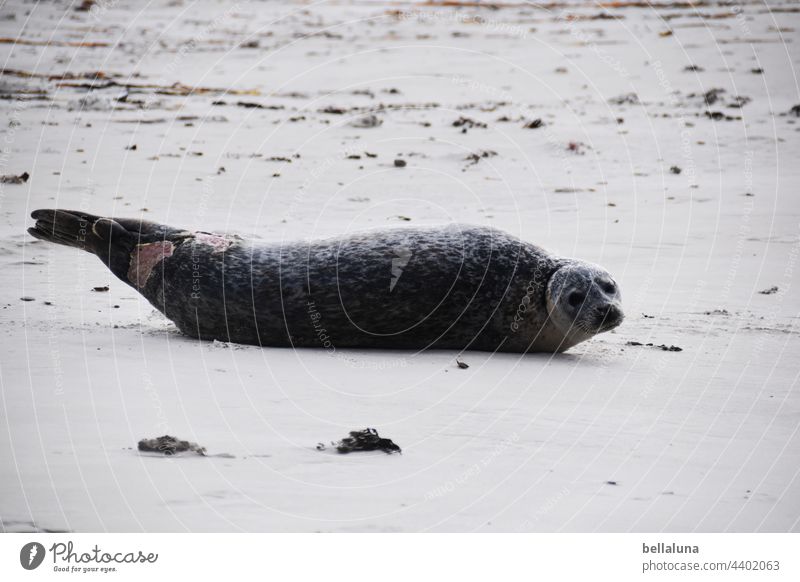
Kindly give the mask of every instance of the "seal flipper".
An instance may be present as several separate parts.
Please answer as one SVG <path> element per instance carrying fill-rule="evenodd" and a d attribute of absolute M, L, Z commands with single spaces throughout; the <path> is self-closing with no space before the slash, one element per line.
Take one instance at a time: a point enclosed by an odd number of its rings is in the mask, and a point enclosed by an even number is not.
<path fill-rule="evenodd" d="M 117 277 L 130 284 L 128 273 L 131 260 L 131 254 L 138 244 L 163 239 L 172 229 L 144 221 L 128 219 L 121 221 L 77 211 L 49 209 L 34 210 L 31 215 L 36 221 L 36 225 L 28 229 L 28 233 L 38 239 L 84 250 L 96 254 Z"/>

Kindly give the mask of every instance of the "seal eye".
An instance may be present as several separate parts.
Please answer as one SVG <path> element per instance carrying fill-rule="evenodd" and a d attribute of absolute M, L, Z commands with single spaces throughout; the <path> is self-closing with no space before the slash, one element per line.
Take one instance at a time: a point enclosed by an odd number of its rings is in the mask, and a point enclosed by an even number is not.
<path fill-rule="evenodd" d="M 603 291 L 609 294 L 611 294 L 615 293 L 616 289 L 616 288 L 613 282 L 605 282 L 600 284 Z"/>
<path fill-rule="evenodd" d="M 569 305 L 573 307 L 577 307 L 578 305 L 582 304 L 585 299 L 585 294 L 576 291 L 571 293 L 568 297 L 568 301 Z"/>

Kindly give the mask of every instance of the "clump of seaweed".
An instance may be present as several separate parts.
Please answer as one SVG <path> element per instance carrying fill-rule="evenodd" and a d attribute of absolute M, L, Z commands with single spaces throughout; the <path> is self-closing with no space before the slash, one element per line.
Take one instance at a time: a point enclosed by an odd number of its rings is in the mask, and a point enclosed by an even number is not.
<path fill-rule="evenodd" d="M 138 442 L 138 450 L 144 452 L 154 452 L 170 456 L 177 453 L 191 451 L 203 456 L 206 454 L 206 449 L 195 443 L 185 441 L 169 435 L 165 435 L 154 439 L 143 439 Z"/>
<path fill-rule="evenodd" d="M 331 442 L 331 446 L 335 447 L 336 451 L 341 454 L 345 454 L 353 452 L 370 451 L 379 450 L 389 454 L 402 452 L 401 448 L 390 439 L 380 437 L 376 429 L 370 428 L 359 431 L 351 431 L 348 436 L 337 442 Z M 326 450 L 327 448 L 325 444 L 319 443 L 316 450 Z"/>

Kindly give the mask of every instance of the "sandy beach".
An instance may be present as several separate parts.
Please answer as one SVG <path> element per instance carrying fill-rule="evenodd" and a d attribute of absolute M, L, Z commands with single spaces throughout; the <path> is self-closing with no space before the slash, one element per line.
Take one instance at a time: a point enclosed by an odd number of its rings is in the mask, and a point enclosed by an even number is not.
<path fill-rule="evenodd" d="M 0 531 L 645 532 L 800 532 L 800 163 L 800 91 L 797 76 L 800 10 L 795 2 L 640 2 L 468 3 L 195 1 L 34 3 L 11 0 L 0 6 L 2 144 L 0 198 Z M 603 264 L 621 285 L 626 319 L 620 327 L 558 355 L 264 348 L 189 339 L 92 255 L 34 240 L 26 231 L 36 208 L 69 208 L 275 242 L 331 236 L 375 228 L 464 223 L 496 227 L 562 255 Z M 315 447 L 370 426 L 403 447 L 402 455 L 373 452 L 344 455 Z M 155 455 L 137 452 L 137 441 L 165 434 L 200 443 L 208 454 Z"/>

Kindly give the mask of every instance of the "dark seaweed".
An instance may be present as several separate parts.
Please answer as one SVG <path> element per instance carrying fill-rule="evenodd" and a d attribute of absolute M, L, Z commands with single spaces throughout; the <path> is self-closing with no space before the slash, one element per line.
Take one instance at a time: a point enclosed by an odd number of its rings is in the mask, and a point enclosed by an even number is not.
<path fill-rule="evenodd" d="M 376 430 L 371 428 L 367 428 L 360 431 L 350 431 L 349 436 L 336 443 L 331 443 L 336 449 L 338 453 L 343 454 L 354 452 L 379 450 L 389 454 L 402 452 L 400 447 L 394 443 L 391 439 L 385 438 L 381 438 Z M 323 450 L 327 447 L 321 443 L 317 445 L 317 450 Z"/>

